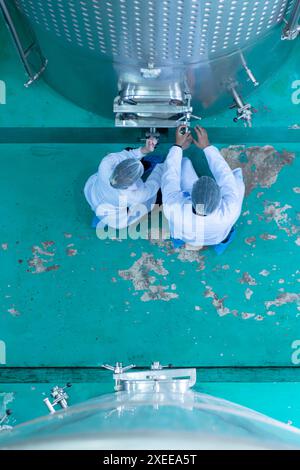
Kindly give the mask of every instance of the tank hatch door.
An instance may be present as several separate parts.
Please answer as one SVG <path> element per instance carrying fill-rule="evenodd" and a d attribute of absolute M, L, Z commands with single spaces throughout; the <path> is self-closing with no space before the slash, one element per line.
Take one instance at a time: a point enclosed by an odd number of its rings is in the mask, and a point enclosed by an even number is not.
<path fill-rule="evenodd" d="M 192 114 L 193 109 L 191 105 L 191 95 L 180 83 L 156 84 L 126 83 L 123 87 L 114 101 L 115 123 L 116 127 L 162 128 L 168 128 L 177 127 L 179 123 L 188 124 L 192 118 L 200 120 L 201 118 Z"/>

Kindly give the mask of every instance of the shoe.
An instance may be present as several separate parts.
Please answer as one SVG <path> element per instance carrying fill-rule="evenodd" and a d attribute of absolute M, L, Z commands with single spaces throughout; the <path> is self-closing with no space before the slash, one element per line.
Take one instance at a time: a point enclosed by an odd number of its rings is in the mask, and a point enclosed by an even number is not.
<path fill-rule="evenodd" d="M 97 226 L 100 221 L 100 219 L 95 215 L 94 215 L 92 220 L 91 227 L 93 228 L 97 228 Z"/>
<path fill-rule="evenodd" d="M 219 244 L 214 246 L 214 248 L 217 254 L 220 255 L 223 253 L 234 239 L 236 235 L 236 231 L 234 227 L 232 227 L 231 232 L 230 230 L 229 234 L 225 240 Z"/>
<path fill-rule="evenodd" d="M 171 237 L 170 239 L 173 244 L 173 246 L 175 249 L 180 248 L 185 245 L 185 242 L 184 241 L 179 239 L 175 239 Z"/>

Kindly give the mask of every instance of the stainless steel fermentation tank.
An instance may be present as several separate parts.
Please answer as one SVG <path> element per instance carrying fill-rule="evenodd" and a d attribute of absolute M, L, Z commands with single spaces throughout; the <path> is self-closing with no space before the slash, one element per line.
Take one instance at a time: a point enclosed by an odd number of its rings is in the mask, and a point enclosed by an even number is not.
<path fill-rule="evenodd" d="M 63 95 L 83 107 L 105 116 L 112 116 L 114 107 L 117 125 L 148 127 L 168 127 L 176 125 L 177 119 L 188 120 L 192 113 L 204 117 L 218 112 L 235 104 L 238 118 L 251 123 L 251 107 L 244 100 L 253 88 L 271 76 L 284 62 L 294 42 L 285 39 L 294 39 L 298 32 L 300 2 L 295 0 L 53 0 L 1 0 L 2 9 L 14 3 L 24 19 L 29 22 L 41 63 L 39 67 L 31 63 L 33 55 L 27 51 L 22 59 L 28 67 L 32 82 L 43 71 L 45 80 Z M 18 30 L 13 21 L 10 27 L 14 39 L 18 41 Z M 19 52 L 24 50 L 20 40 Z"/>
<path fill-rule="evenodd" d="M 112 371 L 116 393 L 100 396 L 76 406 L 69 406 L 65 389 L 57 386 L 52 389 L 51 398 L 43 399 L 50 415 L 19 425 L 12 430 L 3 430 L 0 434 L 0 449 L 31 449 L 38 450 L 87 449 L 103 450 L 113 449 L 233 449 L 300 449 L 300 430 L 294 427 L 274 420 L 255 411 L 225 400 L 194 391 L 197 377 L 195 368 L 182 368 L 176 369 L 153 362 L 150 369 L 136 370 L 132 371 L 134 364 L 124 367 L 121 362 L 113 366 L 105 364 L 103 367 Z M 101 382 L 101 369 L 98 375 Z"/>

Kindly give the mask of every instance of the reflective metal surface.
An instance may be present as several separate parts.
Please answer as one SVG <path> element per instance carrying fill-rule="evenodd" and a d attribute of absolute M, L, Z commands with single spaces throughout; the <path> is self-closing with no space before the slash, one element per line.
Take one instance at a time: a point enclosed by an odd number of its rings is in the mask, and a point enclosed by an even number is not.
<path fill-rule="evenodd" d="M 157 361 L 151 364 L 150 370 L 140 371 L 127 371 L 135 367 L 133 364 L 123 367 L 122 363 L 116 363 L 115 367 L 106 364 L 101 367 L 103 367 L 114 372 L 113 377 L 115 384 L 115 390 L 120 391 L 148 393 L 160 392 L 177 393 L 185 393 L 196 384 L 196 369 L 194 368 L 186 369 L 188 368 L 174 369 L 167 366 L 163 366 Z"/>
<path fill-rule="evenodd" d="M 118 100 L 115 104 L 118 125 L 147 126 L 147 118 L 152 117 L 149 127 L 166 127 L 176 125 L 176 120 L 189 112 L 205 117 L 236 103 L 232 93 L 233 87 L 239 95 L 245 96 L 281 66 L 292 46 L 293 41 L 282 41 L 283 20 L 288 20 L 296 8 L 297 0 L 268 0 L 264 1 L 246 0 L 44 0 L 13 0 L 18 8 L 30 24 L 48 64 L 44 78 L 60 92 L 73 101 L 95 112 L 113 117 L 113 102 L 118 95 Z M 249 122 L 248 114 L 243 110 L 236 115 L 244 122 Z M 149 112 L 149 106 L 160 105 L 159 113 Z M 192 110 L 187 111 L 187 95 L 192 97 Z M 175 104 L 181 109 L 172 110 Z M 127 112 L 128 104 L 133 108 Z"/>
<path fill-rule="evenodd" d="M 0 437 L 0 449 L 29 449 L 191 449 L 235 449 L 244 448 L 259 449 L 300 448 L 300 430 L 274 420 L 254 411 L 222 399 L 190 390 L 196 383 L 196 369 L 190 368 L 173 369 L 169 366 L 163 366 L 158 362 L 153 362 L 150 368 L 142 371 L 130 371 L 135 365 L 124 366 L 119 361 L 115 366 L 105 365 L 103 367 L 112 371 L 117 393 L 102 396 L 70 408 L 63 406 L 64 410 L 58 412 L 50 407 L 51 415 L 15 427 L 13 431 L 4 431 Z M 54 398 L 64 396 L 64 389 L 55 386 L 51 393 Z"/>
<path fill-rule="evenodd" d="M 284 15 L 288 14 L 295 1 L 281 0 L 254 1 L 248 0 L 88 0 L 16 0 L 17 4 L 32 22 L 52 33 L 62 40 L 79 47 L 96 53 L 100 53 L 123 63 L 145 64 L 150 63 L 163 66 L 176 63 L 181 64 L 192 63 L 225 55 L 244 48 L 252 41 L 257 41 L 269 30 L 282 21 Z"/>
<path fill-rule="evenodd" d="M 36 420 L 17 426 L 12 431 L 3 431 L 0 436 L 0 449 L 169 449 L 269 449 L 300 448 L 300 430 L 274 420 L 254 411 L 227 401 L 200 393 L 190 391 L 185 393 L 160 392 L 154 393 L 133 393 L 119 392 L 101 397 Z"/>

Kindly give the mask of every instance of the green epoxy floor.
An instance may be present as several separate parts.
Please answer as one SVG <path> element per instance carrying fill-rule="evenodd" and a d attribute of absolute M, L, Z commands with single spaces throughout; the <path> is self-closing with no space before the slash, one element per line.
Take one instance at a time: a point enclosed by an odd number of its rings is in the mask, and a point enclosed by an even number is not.
<path fill-rule="evenodd" d="M 119 360 L 145 365 L 158 358 L 161 362 L 182 365 L 246 366 L 291 365 L 292 343 L 300 338 L 299 277 L 299 186 L 299 149 L 291 144 L 276 145 L 279 152 L 283 149 L 296 154 L 293 163 L 282 167 L 275 182 L 268 188 L 256 187 L 245 200 L 242 215 L 237 225 L 237 238 L 227 252 L 218 257 L 211 248 L 195 255 L 195 261 L 181 259 L 192 252 L 170 250 L 166 244 L 158 245 L 145 240 L 100 241 L 90 227 L 91 213 L 82 193 L 85 181 L 96 167 L 101 157 L 117 147 L 94 145 L 1 145 L 1 219 L 0 261 L 1 299 L 0 338 L 7 343 L 7 366 L 90 366 Z M 144 285 L 140 291 L 138 283 L 141 279 L 161 292 L 156 300 L 149 300 L 153 288 Z M 131 269 L 132 278 L 125 280 L 123 271 Z M 155 272 L 157 260 L 161 260 L 162 271 Z M 202 158 L 194 150 L 193 160 Z"/>

